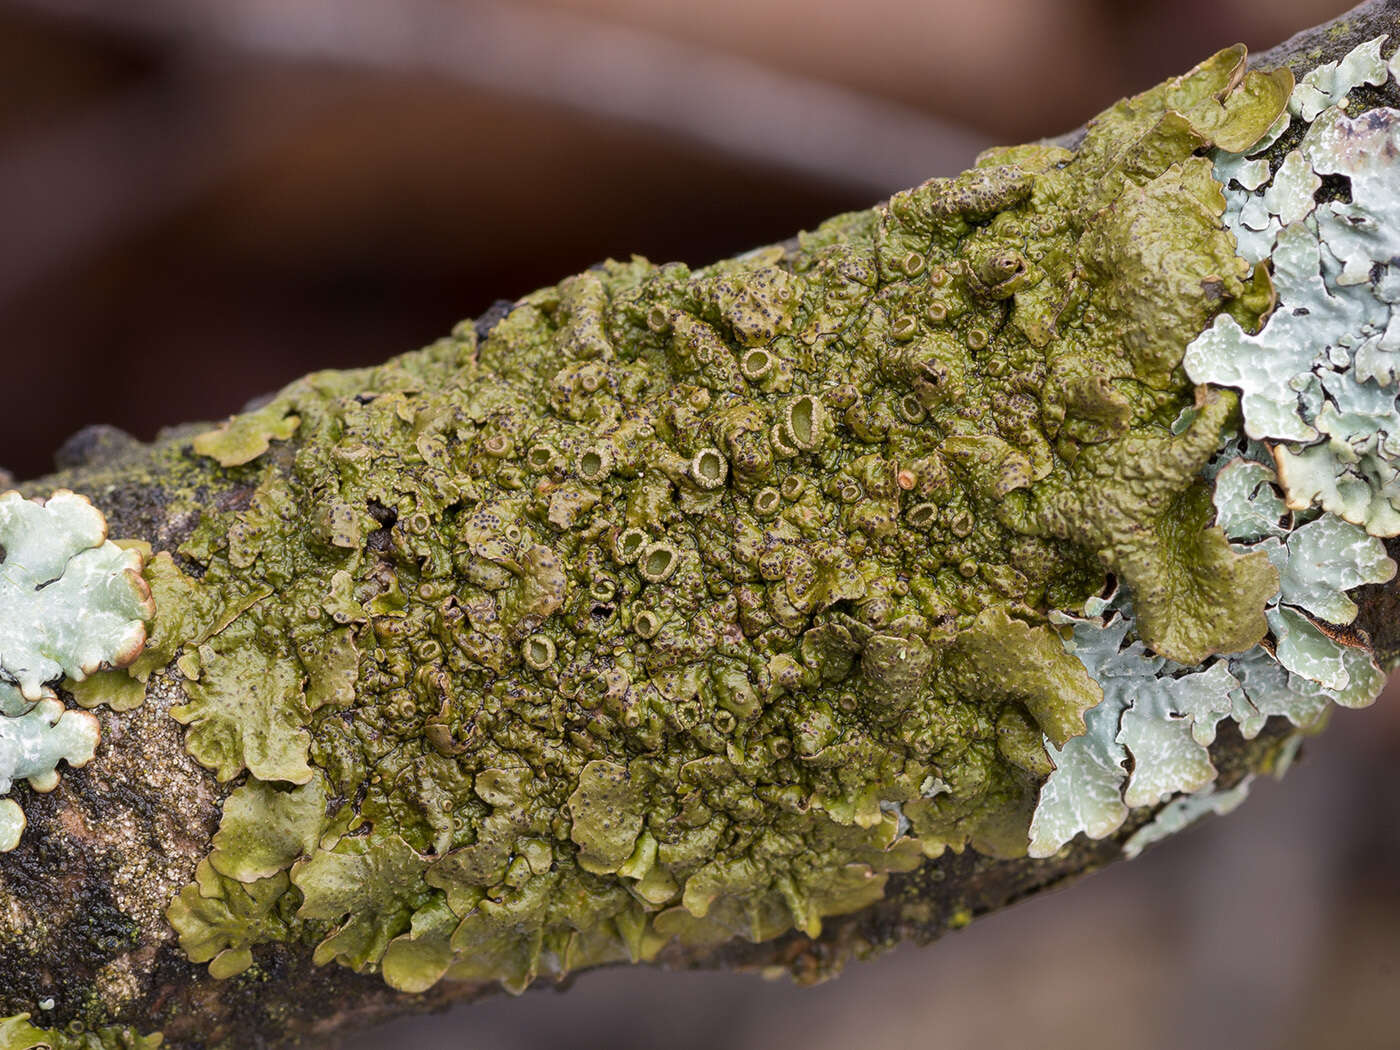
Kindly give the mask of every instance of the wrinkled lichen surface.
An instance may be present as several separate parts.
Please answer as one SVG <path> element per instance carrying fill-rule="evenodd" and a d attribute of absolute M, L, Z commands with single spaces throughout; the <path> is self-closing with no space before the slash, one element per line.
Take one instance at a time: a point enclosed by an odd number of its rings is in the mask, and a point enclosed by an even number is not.
<path fill-rule="evenodd" d="M 1354 123 L 1345 116 L 1349 92 L 1364 84 L 1383 85 L 1390 75 L 1377 37 L 1306 73 L 1290 95 L 1289 106 L 1261 140 L 1244 150 L 1215 149 L 1213 170 L 1227 191 L 1225 220 L 1250 262 L 1270 262 L 1279 302 L 1264 327 L 1250 334 L 1226 313 L 1189 345 L 1183 362 L 1188 377 L 1241 390 L 1244 437 L 1230 437 L 1202 473 L 1213 482 L 1217 523 L 1237 551 L 1264 553 L 1279 571 L 1279 591 L 1267 602 L 1268 643 L 1187 668 L 1162 657 L 1139 639 L 1129 596 L 1091 600 L 1081 614 L 1053 614 L 1072 628 L 1071 649 L 1105 690 L 1105 701 L 1088 714 L 1089 731 L 1050 751 L 1056 763 L 1032 820 L 1031 856 L 1050 856 L 1078 832 L 1097 839 L 1117 831 L 1133 808 L 1175 798 L 1124 845 L 1129 855 L 1205 813 L 1224 811 L 1242 799 L 1246 783 L 1220 792 L 1208 749 L 1222 721 L 1233 721 L 1244 738 L 1253 739 L 1273 715 L 1305 730 L 1319 724 L 1330 705 L 1365 707 L 1379 695 L 1385 676 L 1351 624 L 1359 611 L 1346 591 L 1393 578 L 1396 568 L 1377 536 L 1391 534 L 1389 428 L 1396 416 L 1395 376 L 1381 365 L 1400 328 L 1387 328 L 1395 201 L 1400 200 L 1390 142 L 1396 111 L 1376 108 Z M 1308 125 L 1298 147 L 1286 151 L 1273 169 L 1261 154 L 1285 135 L 1298 117 Z M 1345 175 L 1351 201 L 1317 205 L 1323 174 Z M 1323 464 L 1324 481 L 1303 488 L 1301 463 Z M 1298 442 L 1326 438 L 1299 451 Z"/>
<path fill-rule="evenodd" d="M 1397 572 L 1381 541 L 1330 513 L 1286 510 L 1268 448 L 1245 438 L 1228 440 L 1203 473 L 1213 478 L 1217 523 L 1237 551 L 1264 553 L 1279 571 L 1280 587 L 1265 608 L 1271 634 L 1269 642 L 1189 668 L 1162 658 L 1143 645 L 1127 595 L 1091 599 L 1081 614 L 1052 614 L 1072 630 L 1066 644 L 1104 690 L 1104 701 L 1087 714 L 1088 732 L 1050 750 L 1056 766 L 1042 789 L 1031 827 L 1031 856 L 1051 856 L 1078 833 L 1100 839 L 1118 830 L 1134 808 L 1170 801 L 1151 826 L 1139 830 L 1124 846 L 1129 856 L 1208 812 L 1225 812 L 1242 800 L 1247 784 L 1220 791 L 1209 750 L 1223 721 L 1233 722 L 1243 739 L 1253 740 L 1276 715 L 1303 731 L 1317 727 L 1332 704 L 1354 709 L 1374 703 L 1386 679 L 1361 636 L 1346 629 L 1359 611 L 1346 592 L 1363 584 L 1388 582 Z"/>

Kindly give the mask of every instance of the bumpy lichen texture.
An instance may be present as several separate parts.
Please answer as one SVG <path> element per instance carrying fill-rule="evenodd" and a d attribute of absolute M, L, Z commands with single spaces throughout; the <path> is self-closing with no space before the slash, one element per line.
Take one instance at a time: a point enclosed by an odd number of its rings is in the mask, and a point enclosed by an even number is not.
<path fill-rule="evenodd" d="M 26 1013 L 0 1019 L 0 1050 L 155 1050 L 164 1042 L 161 1033 L 145 1035 L 129 1028 L 110 1026 L 74 1031 L 41 1027 L 42 1021 Z"/>
<path fill-rule="evenodd" d="M 107 539 L 104 516 L 83 497 L 61 489 L 45 501 L 27 500 L 15 491 L 0 495 L 0 734 L 0 796 L 9 792 L 15 780 L 26 779 L 33 790 L 50 791 L 59 783 L 58 763 L 81 766 L 92 759 L 100 736 L 97 718 L 86 711 L 66 710 L 55 689 L 60 682 L 78 683 L 99 671 L 128 666 L 141 653 L 153 608 L 150 590 L 142 576 L 142 553 L 121 548 Z M 17 846 L 26 823 L 22 808 L 14 799 L 0 798 L 0 853 Z"/>
<path fill-rule="evenodd" d="M 1272 301 L 1267 271 L 1238 257 L 1205 147 L 1247 148 L 1276 121 L 1292 85 L 1288 73 L 1245 73 L 1239 47 L 1102 115 L 1074 151 L 1042 145 L 993 151 L 960 177 L 935 180 L 777 246 L 707 268 L 612 261 L 519 301 L 479 339 L 474 328 L 373 371 L 314 375 L 193 443 L 246 485 L 246 504 L 203 514 L 177 561 L 159 559 L 159 654 L 183 675 L 190 702 L 175 709 L 193 756 L 234 788 L 212 853 L 167 913 L 191 958 L 230 978 L 254 964 L 266 940 L 310 940 L 316 961 L 380 972 L 393 987 L 420 991 L 445 978 L 497 978 L 510 988 L 591 963 L 651 957 L 667 943 L 771 938 L 879 900 L 888 877 L 949 849 L 1022 856 L 1050 753 L 1083 737 L 1085 712 L 1102 709 L 1104 687 L 1063 643 L 1052 610 L 1078 609 L 1114 575 L 1133 600 L 1140 643 L 1185 665 L 1257 645 L 1280 580 L 1267 552 L 1231 549 L 1200 473 L 1224 440 L 1235 396 L 1193 387 L 1179 366 L 1184 347 L 1222 311 L 1252 329 Z"/>

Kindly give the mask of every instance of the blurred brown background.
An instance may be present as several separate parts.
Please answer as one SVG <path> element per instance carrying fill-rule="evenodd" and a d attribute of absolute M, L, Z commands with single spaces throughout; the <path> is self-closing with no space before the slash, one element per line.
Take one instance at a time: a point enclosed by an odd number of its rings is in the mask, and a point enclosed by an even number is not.
<path fill-rule="evenodd" d="M 109 422 L 147 439 L 165 424 L 219 416 L 311 369 L 367 364 L 429 341 L 457 321 L 612 254 L 702 262 L 782 237 L 931 175 L 953 173 L 985 145 L 1054 134 L 1237 39 L 1258 50 L 1345 10 L 1347 0 L 705 0 L 0 0 L 0 464 L 23 478 L 45 472 L 60 442 L 84 423 Z M 750 977 L 617 971 L 585 976 L 567 996 L 534 993 L 364 1035 L 357 1050 L 408 1040 L 425 1048 L 949 1048 L 1400 1049 L 1400 695 L 1363 714 L 1344 712 L 1286 782 L 1262 784 L 1243 810 L 1061 893 L 989 918 L 933 949 L 907 948 L 812 991 Z"/>

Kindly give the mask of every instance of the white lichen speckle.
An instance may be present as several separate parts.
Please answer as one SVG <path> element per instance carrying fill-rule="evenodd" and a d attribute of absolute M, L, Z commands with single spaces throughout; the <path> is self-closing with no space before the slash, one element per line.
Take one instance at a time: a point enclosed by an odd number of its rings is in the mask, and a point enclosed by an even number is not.
<path fill-rule="evenodd" d="M 154 613 L 150 590 L 141 575 L 142 555 L 108 542 L 104 516 L 83 497 L 62 489 L 45 501 L 27 500 L 15 491 L 0 496 L 0 649 L 0 796 L 9 792 L 14 781 L 25 778 L 35 791 L 48 791 L 57 786 L 59 761 L 78 767 L 92 760 L 100 735 L 97 717 L 84 711 L 66 710 L 54 687 L 65 676 L 76 682 L 99 670 L 126 666 L 140 653 L 146 638 L 145 624 Z M 26 824 L 22 808 L 12 799 L 0 798 L 0 852 L 15 848 Z"/>

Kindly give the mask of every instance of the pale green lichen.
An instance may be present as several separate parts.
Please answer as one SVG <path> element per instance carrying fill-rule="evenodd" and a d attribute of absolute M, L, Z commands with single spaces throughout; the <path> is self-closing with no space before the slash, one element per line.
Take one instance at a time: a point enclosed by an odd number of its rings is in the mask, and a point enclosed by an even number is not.
<path fill-rule="evenodd" d="M 74 767 L 83 766 L 93 758 L 100 734 L 97 719 L 87 712 L 66 710 L 60 700 L 45 698 L 20 715 L 0 717 L 0 794 L 8 794 L 15 780 L 27 779 L 31 788 L 38 791 L 52 790 L 59 781 L 58 765 L 62 760 Z M 0 852 L 11 850 L 18 844 L 26 823 L 22 808 L 13 799 L 0 799 Z"/>
<path fill-rule="evenodd" d="M 15 491 L 0 495 L 0 737 L 0 796 L 9 792 L 15 780 L 26 779 L 33 790 L 50 791 L 59 783 L 58 763 L 81 767 L 93 758 L 100 734 L 97 718 L 87 712 L 66 710 L 55 692 L 59 681 L 80 682 L 99 671 L 127 666 L 141 653 L 153 608 L 150 590 L 142 576 L 142 554 L 108 541 L 104 516 L 83 497 L 62 489 L 43 501 L 27 500 Z M 27 820 L 15 800 L 0 798 L 0 853 L 17 846 Z"/>
<path fill-rule="evenodd" d="M 53 695 L 52 684 L 67 676 L 78 682 L 99 669 L 125 666 L 137 657 L 145 641 L 145 622 L 152 615 L 149 590 L 141 576 L 141 554 L 108 543 L 104 518 L 84 497 L 60 490 L 44 501 L 25 500 L 17 491 L 0 495 L 0 546 L 5 553 L 0 573 L 0 677 L 11 692 L 16 689 L 28 703 Z"/>
<path fill-rule="evenodd" d="M 1195 736 L 1192 713 L 1211 708 L 1239 686 L 1225 658 L 1202 670 L 1184 673 L 1131 638 L 1137 623 L 1120 600 L 1099 616 L 1066 618 L 1073 630 L 1066 644 L 1104 690 L 1104 701 L 1088 713 L 1089 732 L 1057 748 L 1047 742 L 1056 766 L 1041 791 L 1030 830 L 1030 855 L 1050 856 L 1079 832 L 1100 839 L 1117 830 L 1133 807 L 1154 805 L 1178 793 L 1198 791 L 1217 776 L 1205 744 Z M 1131 758 L 1132 774 L 1126 773 Z"/>
<path fill-rule="evenodd" d="M 1380 107 L 1353 119 L 1345 111 L 1347 93 L 1361 84 L 1385 84 L 1389 69 L 1380 59 L 1381 36 L 1305 76 L 1292 96 L 1291 112 L 1312 123 L 1296 149 L 1286 154 L 1267 189 L 1239 155 L 1217 155 L 1217 176 L 1226 183 L 1248 173 L 1248 184 L 1227 188 L 1227 219 L 1246 258 L 1271 258 L 1279 305 L 1263 329 L 1250 335 L 1224 315 L 1189 347 L 1184 365 L 1193 379 L 1241 389 L 1245 430 L 1253 439 L 1270 440 L 1289 508 L 1320 507 L 1381 537 L 1400 534 L 1400 314 L 1400 271 L 1392 272 L 1400 250 L 1400 196 L 1392 162 L 1400 139 L 1400 111 Z M 1349 200 L 1314 201 L 1322 176 L 1345 178 Z"/>
<path fill-rule="evenodd" d="M 1311 123 L 1326 109 L 1344 105 L 1349 92 L 1363 84 L 1378 85 L 1385 83 L 1388 75 L 1387 67 L 1380 54 L 1380 48 L 1387 38 L 1383 35 L 1360 44 L 1339 60 L 1320 64 L 1301 77 L 1289 100 L 1289 113 Z"/>
<path fill-rule="evenodd" d="M 1184 346 L 1223 309 L 1253 327 L 1272 302 L 1267 273 L 1237 256 L 1204 147 L 1245 148 L 1273 125 L 1292 85 L 1288 74 L 1246 72 L 1239 48 L 1103 114 L 1074 151 L 1039 145 L 991 152 L 957 179 L 937 179 L 779 245 L 704 269 L 613 261 L 520 300 L 480 341 L 473 329 L 375 370 L 311 376 L 193 445 L 238 480 L 246 502 L 208 508 L 179 552 L 192 574 L 173 583 L 169 657 L 185 682 L 188 750 L 221 779 L 249 776 L 230 796 L 211 856 L 168 913 L 189 956 L 224 977 L 246 970 L 263 940 L 312 941 L 315 960 L 382 974 L 394 988 L 419 991 L 442 979 L 496 978 L 512 989 L 592 963 L 653 958 L 665 945 L 820 933 L 823 920 L 878 901 L 890 878 L 950 849 L 1022 856 L 1051 752 L 1091 735 L 1105 689 L 1060 641 L 1052 611 L 1083 606 L 1116 573 L 1138 609 L 1139 646 L 1189 663 L 1258 644 L 1279 578 L 1265 551 L 1235 551 L 1213 523 L 1209 484 L 1199 476 L 1229 427 L 1234 395 L 1195 389 L 1179 368 Z M 1183 772 L 1153 781 L 1145 768 L 1131 790 L 1155 797 L 1201 779 Z"/>
<path fill-rule="evenodd" d="M 1231 812 L 1245 801 L 1253 778 L 1247 776 L 1232 788 L 1221 790 L 1212 785 L 1197 793 L 1178 797 L 1158 811 L 1151 822 L 1138 829 L 1124 842 L 1123 851 L 1126 858 L 1133 859 L 1149 846 L 1181 831 L 1208 815 L 1224 815 Z"/>

